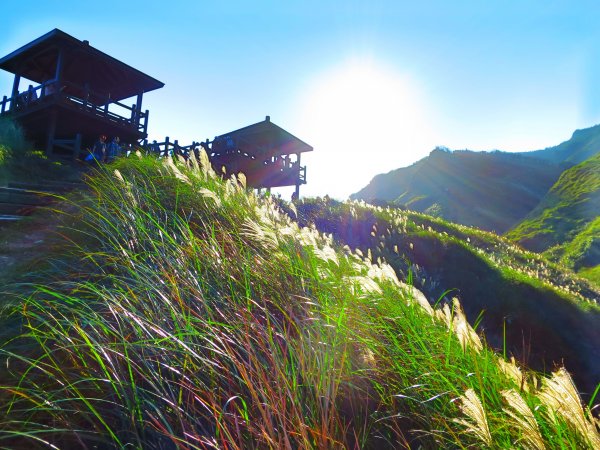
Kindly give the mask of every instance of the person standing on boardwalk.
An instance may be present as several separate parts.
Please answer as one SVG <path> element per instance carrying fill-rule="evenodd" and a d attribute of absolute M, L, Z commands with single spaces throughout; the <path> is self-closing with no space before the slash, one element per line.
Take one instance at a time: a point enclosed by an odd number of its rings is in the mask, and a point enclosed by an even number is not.
<path fill-rule="evenodd" d="M 116 157 L 120 155 L 121 151 L 120 140 L 121 139 L 117 136 L 116 135 L 108 145 L 106 149 L 106 155 L 105 162 L 109 163 L 113 161 Z"/>
<path fill-rule="evenodd" d="M 93 145 L 91 153 L 92 157 L 96 162 L 100 162 L 104 160 L 106 156 L 106 136 L 100 135 L 98 139 L 94 145 Z"/>

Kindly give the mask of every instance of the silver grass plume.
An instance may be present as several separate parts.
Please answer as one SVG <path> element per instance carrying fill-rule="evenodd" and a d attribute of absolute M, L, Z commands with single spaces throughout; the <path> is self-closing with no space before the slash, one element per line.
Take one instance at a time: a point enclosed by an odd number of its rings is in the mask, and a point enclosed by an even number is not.
<path fill-rule="evenodd" d="M 500 392 L 509 406 L 503 409 L 514 421 L 514 423 L 518 428 L 522 435 L 519 440 L 521 446 L 529 450 L 545 450 L 545 446 L 543 438 L 540 432 L 538 424 L 531 410 L 525 401 L 519 393 L 513 389 Z"/>
<path fill-rule="evenodd" d="M 511 357 L 511 361 L 506 361 L 500 356 L 497 361 L 498 365 L 500 369 L 508 378 L 513 380 L 520 388 L 522 390 L 528 391 L 529 387 L 526 381 L 525 376 L 521 370 L 517 365 L 514 357 Z"/>
<path fill-rule="evenodd" d="M 539 399 L 547 406 L 550 419 L 556 422 L 556 415 L 560 416 L 578 432 L 589 444 L 592 449 L 600 449 L 600 436 L 592 415 L 588 408 L 584 410 L 578 393 L 568 372 L 563 367 L 557 371 L 553 373 L 551 378 L 544 379 L 542 388 L 538 394 Z"/>
<path fill-rule="evenodd" d="M 488 424 L 486 413 L 480 400 L 474 390 L 470 388 L 460 398 L 461 402 L 459 406 L 461 410 L 470 420 L 462 419 L 454 419 L 454 422 L 465 426 L 467 431 L 474 434 L 479 439 L 487 445 L 491 445 L 492 439 Z"/>

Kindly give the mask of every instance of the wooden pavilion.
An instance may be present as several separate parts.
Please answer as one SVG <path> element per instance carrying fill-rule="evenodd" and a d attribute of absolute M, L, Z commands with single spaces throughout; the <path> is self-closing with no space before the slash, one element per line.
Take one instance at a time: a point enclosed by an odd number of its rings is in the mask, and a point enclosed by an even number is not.
<path fill-rule="evenodd" d="M 0 116 L 9 115 L 21 124 L 29 137 L 39 146 L 43 147 L 49 155 L 53 153 L 69 154 L 76 158 L 84 146 L 90 146 L 101 134 L 110 137 L 119 136 L 122 143 L 133 143 L 147 137 L 149 110 L 142 111 L 142 99 L 144 93 L 163 87 L 163 83 L 91 46 L 88 41 L 81 41 L 59 29 L 55 29 L 0 59 L 0 68 L 15 75 L 11 95 L 4 96 L 0 105 Z M 134 103 L 126 104 L 122 101 L 131 98 Z"/>
<path fill-rule="evenodd" d="M 209 158 L 214 168 L 219 174 L 224 167 L 227 174 L 234 174 L 243 173 L 246 177 L 248 186 L 259 189 L 286 186 L 296 186 L 295 196 L 298 197 L 300 184 L 306 184 L 306 167 L 300 166 L 302 153 L 312 151 L 313 147 L 304 142 L 271 121 L 268 115 L 264 121 L 215 137 L 208 151 Z"/>

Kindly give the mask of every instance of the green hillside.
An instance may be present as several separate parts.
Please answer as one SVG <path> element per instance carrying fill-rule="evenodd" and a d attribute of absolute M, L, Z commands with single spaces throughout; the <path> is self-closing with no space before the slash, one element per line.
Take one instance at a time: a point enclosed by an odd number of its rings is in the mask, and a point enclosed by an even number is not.
<path fill-rule="evenodd" d="M 549 258 L 556 259 L 566 266 L 572 268 L 582 276 L 592 281 L 600 287 L 600 217 L 590 222 L 582 231 L 577 234 L 573 240 L 562 245 L 559 245 L 550 249 L 546 253 Z"/>
<path fill-rule="evenodd" d="M 526 219 L 507 234 L 508 238 L 534 251 L 548 251 L 549 256 L 576 270 L 592 268 L 600 263 L 600 219 L 598 215 L 600 208 L 600 152 L 593 157 L 564 172 L 556 183 L 536 208 L 530 213 Z"/>
<path fill-rule="evenodd" d="M 292 222 L 272 201 L 246 193 L 242 182 L 217 180 L 205 156 L 199 164 L 129 158 L 90 176 L 87 190 L 65 202 L 59 215 L 62 226 L 53 239 L 63 244 L 41 258 L 35 285 L 25 284 L 19 275 L 4 289 L 11 306 L 0 316 L 0 446 L 8 448 L 199 448 L 374 448 L 599 448 L 599 426 L 590 409 L 597 399 L 588 391 L 589 405 L 582 404 L 567 372 L 562 368 L 545 378 L 492 352 L 467 323 L 457 301 L 434 308 L 385 262 L 373 264 L 358 252 L 340 248 L 330 237 Z M 596 308 L 575 296 L 555 301 L 586 314 L 595 314 Z M 402 216 L 392 215 L 394 229 L 378 228 L 374 235 L 399 232 Z M 417 237 L 431 232 L 407 225 Z M 539 311 L 548 310 L 551 302 L 539 303 Z M 356 217 L 366 215 L 366 209 L 355 210 Z"/>
<path fill-rule="evenodd" d="M 441 217 L 447 220 L 499 233 L 503 233 L 519 222 L 535 207 L 558 178 L 564 167 L 553 163 L 543 162 L 518 155 L 500 152 L 449 151 L 437 148 L 427 157 L 406 168 L 398 169 L 385 174 L 377 175 L 365 188 L 350 197 L 372 203 L 385 202 Z"/>
<path fill-rule="evenodd" d="M 321 231 L 333 234 L 334 238 L 354 249 L 358 247 L 364 255 L 370 254 L 373 260 L 381 258 L 391 265 L 401 279 L 411 278 L 415 286 L 421 290 L 432 304 L 441 300 L 441 304 L 449 302 L 453 296 L 460 299 L 470 323 L 477 323 L 491 346 L 514 356 L 540 371 L 564 362 L 584 392 L 592 392 L 600 380 L 600 307 L 600 290 L 540 255 L 524 251 L 506 240 L 494 234 L 451 223 L 419 213 L 329 200 L 307 200 L 297 206 L 301 225 L 314 224 Z"/>
<path fill-rule="evenodd" d="M 520 153 L 523 155 L 556 163 L 567 163 L 571 165 L 578 164 L 588 159 L 598 152 L 600 148 L 600 125 L 596 125 L 592 127 L 575 131 L 570 139 L 556 146 L 540 150 Z"/>

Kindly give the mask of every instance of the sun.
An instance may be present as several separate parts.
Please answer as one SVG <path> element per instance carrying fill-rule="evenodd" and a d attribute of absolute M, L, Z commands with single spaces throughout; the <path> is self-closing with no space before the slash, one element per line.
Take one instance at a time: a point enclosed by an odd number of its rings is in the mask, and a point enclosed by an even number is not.
<path fill-rule="evenodd" d="M 352 61 L 320 75 L 307 90 L 302 102 L 301 113 L 302 133 L 316 150 L 306 158 L 310 161 L 309 184 L 305 190 L 310 195 L 324 195 L 317 190 L 338 198 L 344 198 L 366 185 L 374 175 L 400 167 L 414 161 L 414 154 L 423 147 L 431 135 L 417 84 L 409 77 L 382 65 L 363 61 Z"/>

